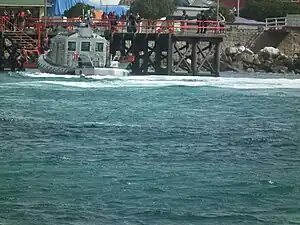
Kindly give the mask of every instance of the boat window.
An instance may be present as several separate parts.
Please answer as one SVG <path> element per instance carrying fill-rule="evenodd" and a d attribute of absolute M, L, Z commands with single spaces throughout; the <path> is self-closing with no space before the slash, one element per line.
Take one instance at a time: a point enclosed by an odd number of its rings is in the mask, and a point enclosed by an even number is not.
<path fill-rule="evenodd" d="M 68 51 L 76 51 L 76 42 L 70 42 L 72 41 L 68 42 Z"/>
<path fill-rule="evenodd" d="M 96 47 L 95 51 L 98 52 L 103 52 L 104 48 L 104 43 L 100 42 L 96 42 Z"/>
<path fill-rule="evenodd" d="M 81 51 L 88 51 L 89 53 L 90 49 L 90 42 L 81 42 Z"/>

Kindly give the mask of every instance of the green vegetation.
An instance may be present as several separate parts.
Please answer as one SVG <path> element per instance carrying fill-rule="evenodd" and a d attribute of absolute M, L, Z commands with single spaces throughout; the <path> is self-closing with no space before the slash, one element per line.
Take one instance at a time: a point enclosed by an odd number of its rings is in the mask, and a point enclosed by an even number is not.
<path fill-rule="evenodd" d="M 177 5 L 184 5 L 181 0 L 137 0 L 131 5 L 130 12 L 136 13 L 138 12 L 142 18 L 149 19 L 158 19 L 164 17 L 166 17 L 172 15 Z M 230 22 L 234 20 L 234 15 L 229 11 L 231 10 L 221 5 L 219 10 L 222 15 L 226 18 L 226 21 L 230 21 Z M 216 19 L 216 7 L 212 7 L 208 12 L 207 10 L 207 16 L 211 19 Z"/>
<path fill-rule="evenodd" d="M 83 11 L 83 9 L 85 14 L 89 11 L 87 10 L 93 11 L 91 10 L 95 8 L 94 7 L 86 4 L 80 3 L 78 3 L 72 7 L 68 10 L 67 9 L 64 13 L 64 17 L 65 16 L 68 18 L 74 18 L 84 16 L 82 15 Z"/>
<path fill-rule="evenodd" d="M 219 10 L 219 11 L 225 18 L 227 22 L 233 22 L 235 17 L 233 13 L 232 13 L 230 9 L 222 5 L 220 5 Z M 208 15 L 211 20 L 216 20 L 217 18 L 216 19 L 217 12 L 216 12 L 217 10 L 215 6 L 213 8 L 212 6 L 208 12 Z"/>
<path fill-rule="evenodd" d="M 285 17 L 287 13 L 288 14 L 300 14 L 300 6 L 294 3 L 283 2 L 282 0 L 252 0 L 247 3 L 247 4 L 246 8 L 242 9 L 240 12 L 240 16 L 249 19 L 251 19 L 259 21 L 265 21 L 266 18 L 279 17 Z"/>
<path fill-rule="evenodd" d="M 137 13 L 143 18 L 148 19 L 157 19 L 168 16 L 172 14 L 176 8 L 174 3 L 173 0 L 137 0 L 131 5 L 130 12 Z"/>

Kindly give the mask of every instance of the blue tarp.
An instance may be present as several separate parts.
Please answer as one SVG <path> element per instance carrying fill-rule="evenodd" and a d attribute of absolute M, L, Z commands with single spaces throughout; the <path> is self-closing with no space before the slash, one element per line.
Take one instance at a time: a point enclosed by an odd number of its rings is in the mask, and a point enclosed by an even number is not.
<path fill-rule="evenodd" d="M 78 3 L 82 3 L 90 5 L 95 7 L 96 10 L 101 10 L 108 13 L 115 10 L 116 14 L 121 15 L 123 11 L 126 12 L 129 8 L 129 6 L 121 5 L 101 5 L 100 7 L 100 0 L 99 1 L 97 4 L 95 0 L 53 0 L 53 4 L 52 8 L 53 16 L 61 16 L 63 15 L 65 10 L 67 10 Z"/>
<path fill-rule="evenodd" d="M 117 15 L 121 16 L 123 12 L 126 13 L 129 9 L 131 7 L 124 5 L 102 5 L 101 7 L 97 6 L 95 8 L 96 10 L 100 10 L 108 14 L 109 12 L 113 12 L 113 10 L 116 14 Z"/>

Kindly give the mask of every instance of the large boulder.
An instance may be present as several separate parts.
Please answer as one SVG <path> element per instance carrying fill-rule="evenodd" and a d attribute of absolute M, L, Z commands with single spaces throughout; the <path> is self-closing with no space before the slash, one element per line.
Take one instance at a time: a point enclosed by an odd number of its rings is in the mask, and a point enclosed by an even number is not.
<path fill-rule="evenodd" d="M 236 61 L 234 62 L 230 65 L 240 71 L 244 71 L 245 69 L 245 67 L 242 61 Z"/>
<path fill-rule="evenodd" d="M 264 47 L 264 48 L 260 50 L 260 52 L 265 53 L 267 53 L 272 56 L 276 56 L 280 54 L 280 50 L 276 48 L 272 47 Z"/>
<path fill-rule="evenodd" d="M 293 65 L 295 69 L 300 70 L 300 58 L 297 58 L 293 60 Z"/>
<path fill-rule="evenodd" d="M 295 70 L 296 69 L 295 65 L 295 61 L 298 59 L 294 59 L 290 57 L 289 57 L 285 60 L 285 64 L 289 71 L 291 72 Z"/>
<path fill-rule="evenodd" d="M 239 53 L 239 51 L 238 47 L 229 47 L 225 49 L 225 54 L 228 56 L 234 55 L 238 53 Z"/>
<path fill-rule="evenodd" d="M 261 60 L 260 62 L 258 54 L 254 54 L 254 57 L 253 64 L 257 66 L 261 65 Z"/>
<path fill-rule="evenodd" d="M 254 54 L 249 54 L 248 52 L 244 52 L 242 53 L 243 59 L 242 57 L 243 62 L 250 64 L 252 64 L 255 58 Z"/>
<path fill-rule="evenodd" d="M 10 57 L 10 53 L 8 51 L 4 51 L 4 57 L 6 60 Z"/>
<path fill-rule="evenodd" d="M 238 49 L 239 52 L 244 52 L 246 49 L 246 47 L 244 46 L 239 46 Z"/>
<path fill-rule="evenodd" d="M 4 41 L 4 46 L 9 48 L 10 47 L 12 46 L 12 41 L 7 38 L 5 38 Z"/>
<path fill-rule="evenodd" d="M 274 58 L 275 58 L 281 54 L 279 49 L 272 47 L 266 47 L 262 49 L 261 49 L 258 54 L 260 58 L 261 59 L 266 60 L 270 60 Z"/>
<path fill-rule="evenodd" d="M 235 68 L 234 72 L 235 71 L 259 72 L 278 73 L 282 73 L 293 72 L 300 73 L 300 54 L 293 57 L 289 57 L 282 53 L 281 53 L 279 49 L 272 47 L 266 47 L 262 49 L 255 55 L 252 51 L 244 46 L 240 45 L 235 45 L 234 47 L 230 47 L 225 49 L 225 54 L 222 55 L 221 59 L 224 63 L 221 70 L 234 70 L 231 68 Z"/>

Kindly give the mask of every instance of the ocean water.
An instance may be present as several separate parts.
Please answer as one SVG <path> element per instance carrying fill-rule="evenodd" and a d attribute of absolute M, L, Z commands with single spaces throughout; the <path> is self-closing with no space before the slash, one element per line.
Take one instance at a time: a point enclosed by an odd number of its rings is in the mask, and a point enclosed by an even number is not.
<path fill-rule="evenodd" d="M 280 224 L 300 224 L 300 79 L 283 78 L 261 75 L 246 76 L 211 78 L 147 76 L 118 78 L 108 77 L 96 77 L 85 79 L 64 75 L 58 77 L 48 74 L 28 73 L 12 74 L 0 74 L 0 225 L 99 225 L 159 225 Z"/>

